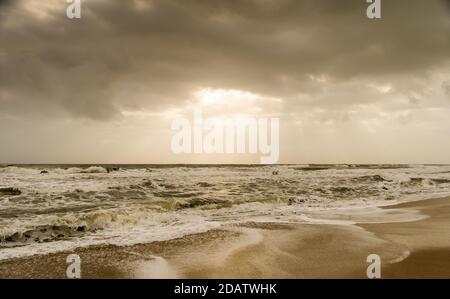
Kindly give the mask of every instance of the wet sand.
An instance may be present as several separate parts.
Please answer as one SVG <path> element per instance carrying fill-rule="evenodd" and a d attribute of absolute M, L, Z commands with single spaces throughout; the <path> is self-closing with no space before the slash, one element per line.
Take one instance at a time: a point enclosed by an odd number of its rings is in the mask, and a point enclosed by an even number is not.
<path fill-rule="evenodd" d="M 400 262 L 387 265 L 383 270 L 383 277 L 394 278 L 450 278 L 450 198 L 443 198 L 402 204 L 384 208 L 388 210 L 399 209 L 414 209 L 429 217 L 420 221 L 409 222 L 372 224 L 367 224 L 359 225 L 363 228 L 374 233 L 379 237 L 402 245 L 408 248 L 410 254 L 407 258 Z"/>
<path fill-rule="evenodd" d="M 250 223 L 188 236 L 174 240 L 120 247 L 110 245 L 81 248 L 74 251 L 0 261 L 0 278 L 66 278 L 66 256 L 71 253 L 78 253 L 81 258 L 81 278 L 366 278 L 367 263 L 366 259 L 369 254 L 377 254 L 381 257 L 382 267 L 381 274 L 382 278 L 450 278 L 450 198 L 440 198 L 407 203 L 380 208 L 331 211 L 312 213 L 308 216 L 318 220 L 316 224 Z"/>

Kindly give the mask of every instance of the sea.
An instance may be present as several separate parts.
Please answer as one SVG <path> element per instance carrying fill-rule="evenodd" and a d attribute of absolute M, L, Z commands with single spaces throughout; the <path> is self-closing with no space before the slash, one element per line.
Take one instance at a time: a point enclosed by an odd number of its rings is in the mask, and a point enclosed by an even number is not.
<path fill-rule="evenodd" d="M 122 246 L 157 241 L 168 240 L 227 226 L 254 222 L 314 223 L 308 212 L 344 209 L 357 209 L 395 204 L 402 202 L 450 195 L 450 165 L 356 165 L 346 164 L 330 165 L 306 164 L 302 165 L 4 165 L 0 166 L 0 260 L 68 250 L 94 245 L 111 244 Z"/>

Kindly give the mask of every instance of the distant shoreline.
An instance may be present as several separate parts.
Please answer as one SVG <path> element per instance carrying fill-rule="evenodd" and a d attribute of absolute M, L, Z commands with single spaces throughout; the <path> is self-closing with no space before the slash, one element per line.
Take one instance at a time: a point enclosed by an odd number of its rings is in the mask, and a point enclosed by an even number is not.
<path fill-rule="evenodd" d="M 79 167 L 102 166 L 114 167 L 137 168 L 144 168 L 148 167 L 161 168 L 165 168 L 188 167 L 192 168 L 199 167 L 197 168 L 206 167 L 266 167 L 287 166 L 320 167 L 328 168 L 339 167 L 360 168 L 383 169 L 388 169 L 393 168 L 397 169 L 404 168 L 409 168 L 413 166 L 450 166 L 450 164 L 443 163 L 443 164 L 405 163 L 396 164 L 384 163 L 363 164 L 353 163 L 341 163 L 331 164 L 327 163 L 323 164 L 317 163 L 301 163 L 257 164 L 193 164 L 186 163 L 184 164 L 160 163 L 139 164 L 115 163 L 65 163 L 61 164 L 57 163 L 0 163 L 0 167 L 28 167 L 32 168 L 45 167 L 51 168 L 70 167 Z"/>

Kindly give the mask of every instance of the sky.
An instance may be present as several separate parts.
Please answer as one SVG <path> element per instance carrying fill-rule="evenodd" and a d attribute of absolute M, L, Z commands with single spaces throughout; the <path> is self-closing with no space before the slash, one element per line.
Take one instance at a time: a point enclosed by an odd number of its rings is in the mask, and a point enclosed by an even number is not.
<path fill-rule="evenodd" d="M 173 120 L 180 117 L 193 118 L 193 109 L 201 109 L 207 116 L 229 118 L 238 115 L 257 118 L 279 118 L 279 163 L 450 163 L 450 0 L 382 0 L 382 19 L 366 18 L 366 0 L 101 0 L 81 0 L 81 19 L 69 19 L 66 15 L 67 2 L 63 0 L 0 0 L 0 163 L 259 163 L 259 156 L 252 154 L 175 154 L 171 149 Z"/>

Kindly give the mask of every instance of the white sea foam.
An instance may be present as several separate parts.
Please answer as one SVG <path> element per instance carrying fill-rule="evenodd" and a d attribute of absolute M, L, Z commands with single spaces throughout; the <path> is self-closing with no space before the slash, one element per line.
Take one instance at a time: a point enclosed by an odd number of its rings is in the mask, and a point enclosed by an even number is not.
<path fill-rule="evenodd" d="M 355 166 L 330 165 L 324 166 L 285 165 L 273 166 L 154 167 L 150 170 L 143 167 L 123 167 L 118 171 L 108 172 L 107 166 L 75 167 L 0 167 L 0 188 L 18 188 L 22 194 L 0 194 L 0 259 L 52 252 L 97 244 L 113 244 L 124 245 L 170 239 L 235 223 L 251 221 L 257 222 L 328 223 L 349 224 L 347 220 L 313 216 L 315 211 L 335 211 L 379 206 L 405 201 L 448 195 L 450 191 L 450 166 L 434 166 L 412 165 L 402 167 L 390 166 Z"/>

